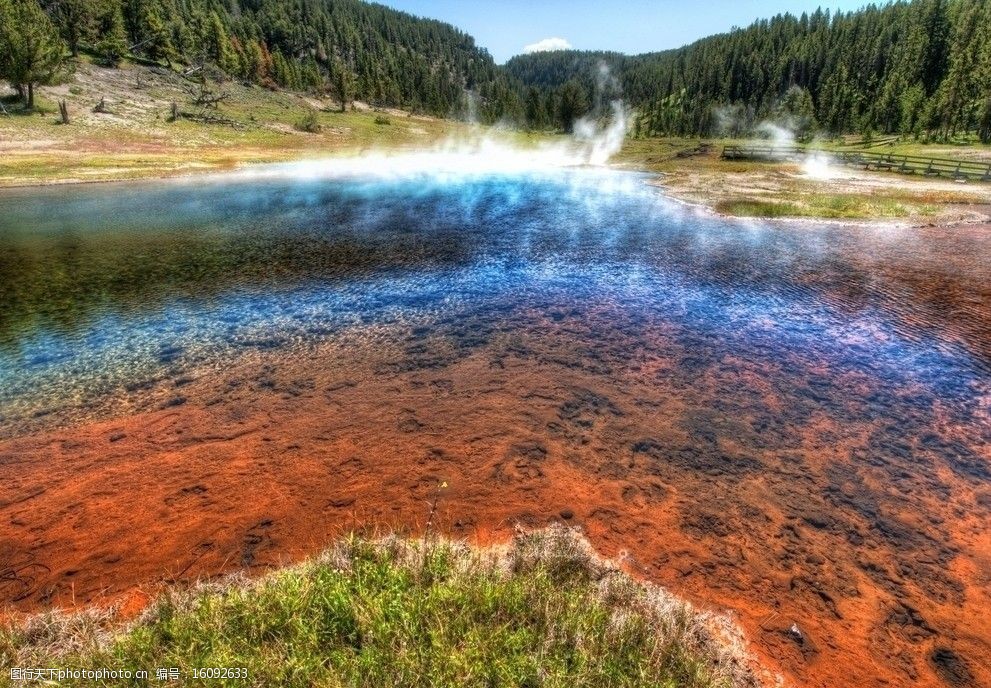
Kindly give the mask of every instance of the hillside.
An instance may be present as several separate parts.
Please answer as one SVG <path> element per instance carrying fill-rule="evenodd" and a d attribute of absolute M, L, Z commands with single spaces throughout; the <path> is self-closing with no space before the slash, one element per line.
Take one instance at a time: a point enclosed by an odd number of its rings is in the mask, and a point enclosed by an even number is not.
<path fill-rule="evenodd" d="M 769 117 L 788 122 L 801 133 L 883 132 L 946 140 L 973 132 L 986 143 L 991 141 L 991 4 L 980 0 L 913 0 L 836 14 L 821 10 L 807 16 L 780 15 L 725 34 L 708 37 L 680 49 L 628 57 L 612 53 L 569 51 L 516 56 L 504 66 L 510 76 L 539 91 L 545 101 L 552 102 L 565 89 L 580 86 L 588 103 L 598 63 L 608 64 L 623 87 L 624 96 L 640 109 L 638 132 L 648 135 L 737 135 L 751 132 L 758 122 Z"/>
<path fill-rule="evenodd" d="M 501 118 L 514 96 L 488 52 L 476 45 L 472 37 L 444 22 L 416 17 L 380 5 L 353 0 L 233 0 L 223 3 L 204 0 L 58 0 L 40 3 L 48 18 L 22 6 L 37 0 L 0 0 L 0 16 L 12 29 L 12 44 L 31 31 L 42 41 L 50 41 L 43 25 L 51 22 L 65 50 L 76 56 L 87 53 L 99 64 L 117 66 L 125 59 L 136 59 L 177 69 L 187 75 L 195 75 L 212 64 L 234 79 L 267 87 L 334 95 L 340 101 L 362 100 L 380 106 L 396 106 L 440 116 L 463 115 L 471 102 L 481 118 Z M 0 78 L 5 69 L 0 59 Z"/>
<path fill-rule="evenodd" d="M 632 56 L 617 53 L 566 51 L 516 56 L 502 68 L 467 34 L 450 25 L 359 0 L 112 0 L 0 0 L 0 77 L 12 83 L 30 107 L 34 86 L 69 80 L 75 63 L 64 55 L 83 56 L 102 66 L 115 67 L 130 61 L 169 69 L 193 80 L 215 70 L 240 83 L 336 98 L 345 107 L 354 100 L 449 118 L 510 123 L 530 129 L 569 130 L 576 119 L 590 113 L 603 114 L 602 102 L 621 96 L 637 108 L 637 135 L 713 136 L 751 134 L 759 123 L 769 119 L 795 130 L 800 138 L 848 133 L 909 135 L 921 140 L 949 141 L 976 137 L 991 143 L 991 4 L 980 0 L 905 0 L 846 13 L 783 14 L 673 50 Z"/>
<path fill-rule="evenodd" d="M 247 164 L 357 154 L 374 150 L 422 149 L 472 134 L 472 128 L 463 123 L 355 101 L 342 113 L 339 101 L 328 96 L 270 89 L 237 81 L 209 81 L 208 90 L 224 99 L 214 106 L 194 103 L 200 87 L 170 69 L 127 63 L 113 69 L 81 59 L 71 82 L 38 88 L 36 108 L 31 114 L 12 111 L 11 116 L 0 115 L 0 186 L 17 186 L 37 183 L 118 180 L 229 170 Z M 59 124 L 58 101 L 64 101 L 71 121 L 68 125 Z M 180 115 L 173 122 L 172 103 Z"/>

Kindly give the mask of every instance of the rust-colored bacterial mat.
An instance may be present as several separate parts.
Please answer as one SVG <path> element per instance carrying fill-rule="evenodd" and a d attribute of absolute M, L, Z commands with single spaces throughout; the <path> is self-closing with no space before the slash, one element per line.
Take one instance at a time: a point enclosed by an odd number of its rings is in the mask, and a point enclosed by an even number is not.
<path fill-rule="evenodd" d="M 123 600 L 136 609 L 165 581 L 192 580 L 240 568 L 258 572 L 318 551 L 345 530 L 421 529 L 435 500 L 437 527 L 452 535 L 492 541 L 515 527 L 562 520 L 582 526 L 605 555 L 626 553 L 629 569 L 705 606 L 735 610 L 761 658 L 796 684 L 812 686 L 989 686 L 991 677 L 991 227 L 911 228 L 739 222 L 698 215 L 665 200 L 635 175 L 593 170 L 551 174 L 381 178 L 242 179 L 7 192 L 0 201 L 0 601 L 18 612 Z"/>

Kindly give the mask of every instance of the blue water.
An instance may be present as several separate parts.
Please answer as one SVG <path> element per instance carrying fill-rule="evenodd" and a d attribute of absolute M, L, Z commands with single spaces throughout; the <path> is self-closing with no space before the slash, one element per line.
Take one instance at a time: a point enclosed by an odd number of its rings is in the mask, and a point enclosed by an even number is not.
<path fill-rule="evenodd" d="M 15 461 L 22 441 L 47 462 L 48 438 L 2 441 L 93 420 L 181 406 L 207 426 L 254 414 L 266 418 L 266 436 L 314 429 L 323 443 L 322 404 L 357 403 L 352 424 L 325 432 L 373 455 L 394 438 L 403 458 L 429 455 L 438 446 L 462 447 L 484 437 L 483 450 L 412 462 L 404 483 L 441 473 L 455 460 L 471 482 L 525 491 L 545 479 L 540 463 L 563 465 L 617 498 L 604 505 L 572 503 L 577 518 L 633 547 L 655 575 L 684 582 L 697 572 L 723 599 L 748 596 L 775 603 L 784 631 L 764 630 L 773 647 L 795 642 L 787 624 L 800 623 L 808 647 L 845 647 L 869 623 L 869 643 L 897 666 L 923 636 L 959 661 L 979 665 L 989 645 L 981 627 L 957 635 L 959 610 L 980 608 L 982 526 L 991 515 L 991 237 L 985 227 L 907 228 L 721 219 L 669 201 L 641 175 L 591 169 L 552 173 L 513 175 L 294 178 L 284 175 L 5 191 L 0 198 L 0 460 Z M 133 423 L 136 455 L 173 451 L 158 425 Z M 417 411 L 453 436 L 401 421 Z M 461 415 L 460 400 L 484 400 L 486 412 Z M 313 390 L 280 405 L 284 388 L 296 384 Z M 433 382 L 446 383 L 455 394 L 435 405 Z M 646 518 L 648 513 L 676 514 L 665 530 Z M 502 460 L 521 441 L 532 453 Z M 71 440 L 55 462 L 76 458 Z M 301 453 L 314 439 L 292 436 Z M 353 389 L 349 397 L 336 392 L 342 379 Z M 278 470 L 295 470 L 291 451 Z M 192 475 L 214 470 L 212 466 L 190 465 Z M 862 616 L 843 618 L 832 604 Z M 351 489 L 334 474 L 332 489 Z"/>
<path fill-rule="evenodd" d="M 814 368 L 839 376 L 854 372 L 877 386 L 885 412 L 909 415 L 937 404 L 983 439 L 989 380 L 983 294 L 968 293 L 968 285 L 991 282 L 988 257 L 959 239 L 944 249 L 957 258 L 951 268 L 916 230 L 803 224 L 790 227 L 709 217 L 667 200 L 639 174 L 578 170 L 551 174 L 475 176 L 461 181 L 424 175 L 401 178 L 217 178 L 178 182 L 14 191 L 0 195 L 0 412 L 5 436 L 103 411 L 120 395 L 194 368 L 221 366 L 252 351 L 292 353 L 332 339 L 374 344 L 401 340 L 411 330 L 453 340 L 461 352 L 484 346 L 495 335 L 534 327 L 534 314 L 587 319 L 594 304 L 609 304 L 620 313 L 616 322 L 598 322 L 586 349 L 605 366 L 616 365 L 637 346 L 650 346 L 636 331 L 663 326 L 686 352 L 677 372 L 689 380 L 730 352 L 780 372 L 781 381 Z M 917 287 L 918 278 L 959 279 L 960 255 L 969 255 L 954 309 Z M 857 404 L 834 411 L 856 415 Z M 898 400 L 910 390 L 914 401 Z"/>

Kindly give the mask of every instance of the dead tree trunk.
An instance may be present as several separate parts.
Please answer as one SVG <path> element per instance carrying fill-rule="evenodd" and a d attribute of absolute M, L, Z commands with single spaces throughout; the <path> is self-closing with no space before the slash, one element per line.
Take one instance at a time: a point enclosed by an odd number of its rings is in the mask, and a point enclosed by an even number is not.
<path fill-rule="evenodd" d="M 66 100 L 60 99 L 58 103 L 61 120 L 61 123 L 68 125 L 70 121 Z"/>
<path fill-rule="evenodd" d="M 217 92 L 209 88 L 205 82 L 198 85 L 198 88 L 188 88 L 187 91 L 190 95 L 192 104 L 199 106 L 206 107 L 218 108 L 220 103 L 229 97 L 229 93 L 223 92 Z"/>

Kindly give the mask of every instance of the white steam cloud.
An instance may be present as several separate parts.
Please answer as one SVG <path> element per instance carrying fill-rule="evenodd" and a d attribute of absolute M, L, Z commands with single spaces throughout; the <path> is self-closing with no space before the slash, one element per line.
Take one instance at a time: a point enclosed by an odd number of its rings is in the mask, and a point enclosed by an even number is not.
<path fill-rule="evenodd" d="M 793 117 L 781 117 L 771 120 L 764 120 L 754 123 L 753 111 L 739 106 L 716 108 L 713 112 L 719 133 L 727 136 L 738 137 L 749 134 L 763 141 L 769 141 L 772 147 L 782 149 L 782 154 L 788 157 L 794 156 L 801 165 L 802 173 L 808 178 L 823 181 L 828 181 L 849 176 L 836 166 L 828 153 L 814 150 L 802 150 L 798 145 L 796 133 L 800 125 Z"/>
<path fill-rule="evenodd" d="M 813 152 L 806 155 L 802 168 L 805 175 L 813 179 L 824 181 L 832 180 L 849 176 L 843 172 L 833 164 L 833 160 L 827 155 L 821 152 Z"/>
<path fill-rule="evenodd" d="M 391 179 L 429 177 L 435 181 L 457 182 L 467 177 L 497 174 L 543 174 L 567 168 L 603 165 L 621 146 L 626 133 L 628 112 L 620 101 L 612 103 L 613 116 L 605 123 L 593 118 L 579 120 L 575 126 L 575 134 L 572 138 L 526 146 L 514 145 L 503 135 L 476 130 L 468 136 L 453 138 L 431 148 L 416 152 L 394 153 L 385 151 L 368 153 L 358 156 L 301 161 L 289 163 L 251 167 L 237 173 L 242 176 L 265 178 L 277 177 L 312 178 L 369 177 Z"/>
<path fill-rule="evenodd" d="M 562 50 L 569 50 L 573 47 L 566 39 L 558 37 L 549 37 L 525 46 L 523 49 L 524 54 Z"/>
<path fill-rule="evenodd" d="M 632 116 L 624 102 L 617 97 L 621 88 L 604 63 L 596 75 L 596 105 L 590 113 L 574 123 L 573 136 L 525 146 L 514 145 L 505 132 L 471 127 L 460 137 L 452 137 L 442 143 L 421 151 L 400 153 L 373 152 L 354 157 L 341 157 L 253 167 L 237 173 L 242 176 L 261 177 L 326 178 L 362 176 L 380 178 L 416 178 L 429 176 L 434 181 L 457 181 L 465 177 L 479 175 L 545 173 L 570 167 L 602 166 L 622 147 Z M 602 104 L 606 97 L 610 98 L 608 106 Z"/>
<path fill-rule="evenodd" d="M 574 135 L 576 140 L 585 146 L 585 164 L 604 165 L 612 155 L 619 151 L 627 132 L 630 118 L 630 112 L 622 101 L 615 100 L 610 103 L 611 116 L 605 125 L 600 124 L 596 118 L 590 117 L 579 119 L 574 126 Z"/>
<path fill-rule="evenodd" d="M 786 123 L 779 123 L 768 121 L 764 121 L 756 126 L 756 132 L 763 138 L 770 139 L 774 147 L 779 148 L 790 148 L 796 146 L 796 137 L 793 128 Z"/>
<path fill-rule="evenodd" d="M 575 139 L 587 146 L 587 164 L 599 165 L 606 163 L 610 157 L 620 149 L 627 133 L 631 118 L 631 114 L 625 104 L 619 97 L 615 97 L 610 101 L 608 114 L 604 114 L 603 98 L 621 95 L 622 88 L 605 63 L 600 63 L 596 74 L 595 107 L 590 114 L 576 121 L 573 128 Z"/>

